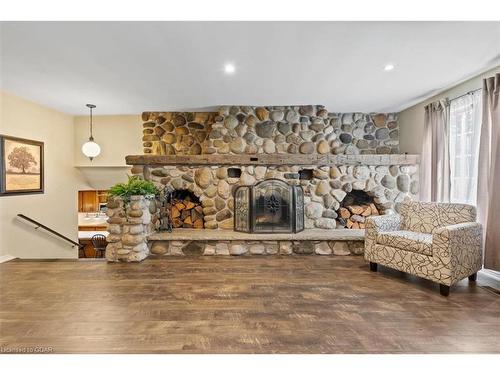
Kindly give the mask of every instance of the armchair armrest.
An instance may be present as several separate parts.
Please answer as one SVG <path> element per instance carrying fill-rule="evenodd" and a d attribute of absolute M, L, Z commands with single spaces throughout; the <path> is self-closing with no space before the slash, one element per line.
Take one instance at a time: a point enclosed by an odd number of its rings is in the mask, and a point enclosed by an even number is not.
<path fill-rule="evenodd" d="M 372 216 L 367 218 L 366 223 L 366 230 L 370 229 L 375 232 L 388 231 L 393 231 L 400 230 L 402 222 L 402 217 L 398 214 L 389 214 L 391 215 Z"/>
<path fill-rule="evenodd" d="M 482 268 L 482 253 L 483 249 L 482 242 L 482 225 L 475 222 L 467 222 L 438 228 L 432 231 L 433 237 L 433 243 L 432 247 L 433 253 L 433 257 L 438 258 L 450 272 L 451 284 L 473 274 Z"/>
<path fill-rule="evenodd" d="M 437 228 L 434 229 L 432 233 L 434 235 L 458 235 L 459 233 L 463 233 L 478 230 L 482 231 L 482 224 L 475 222 L 466 222 L 464 223 L 455 224 Z"/>
<path fill-rule="evenodd" d="M 365 258 L 370 260 L 371 251 L 376 242 L 376 237 L 379 232 L 386 231 L 395 231 L 401 229 L 402 221 L 402 217 L 398 214 L 389 214 L 391 215 L 372 216 L 368 218 L 365 223 Z"/>

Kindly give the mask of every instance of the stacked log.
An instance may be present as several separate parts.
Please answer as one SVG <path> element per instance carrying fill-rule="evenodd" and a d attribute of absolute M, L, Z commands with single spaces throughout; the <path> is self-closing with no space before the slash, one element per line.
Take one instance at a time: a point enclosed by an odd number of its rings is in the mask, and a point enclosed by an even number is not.
<path fill-rule="evenodd" d="M 202 205 L 200 203 L 192 202 L 189 198 L 183 199 L 172 199 L 170 206 L 170 212 L 172 220 L 172 224 L 173 228 L 189 228 L 202 229 L 204 226 Z"/>
<path fill-rule="evenodd" d="M 367 217 L 379 215 L 379 213 L 374 203 L 366 205 L 350 205 L 343 207 L 339 208 L 339 218 L 345 223 L 345 227 L 349 229 L 365 229 L 365 221 Z"/>

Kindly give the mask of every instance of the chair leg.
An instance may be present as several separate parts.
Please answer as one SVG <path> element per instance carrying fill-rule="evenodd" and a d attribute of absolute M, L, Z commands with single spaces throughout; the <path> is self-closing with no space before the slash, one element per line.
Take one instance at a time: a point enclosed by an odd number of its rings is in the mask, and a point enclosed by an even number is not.
<path fill-rule="evenodd" d="M 378 264 L 373 262 L 371 262 L 369 263 L 370 269 L 370 271 L 375 272 L 377 272 L 378 266 Z"/>
<path fill-rule="evenodd" d="M 450 290 L 450 286 L 444 285 L 445 284 L 440 284 L 440 293 L 441 295 L 446 297 L 449 296 Z"/>
<path fill-rule="evenodd" d="M 468 277 L 469 281 L 474 282 L 477 280 L 477 273 L 475 273 L 473 274 Z"/>

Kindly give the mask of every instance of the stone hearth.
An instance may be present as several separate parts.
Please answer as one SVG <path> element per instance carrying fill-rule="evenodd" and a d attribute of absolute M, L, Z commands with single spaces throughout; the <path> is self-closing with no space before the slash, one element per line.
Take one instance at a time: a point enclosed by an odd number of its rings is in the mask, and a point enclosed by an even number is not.
<path fill-rule="evenodd" d="M 319 255 L 359 255 L 363 253 L 364 243 L 364 231 L 358 230 L 339 229 L 334 231 L 327 231 L 319 229 L 313 229 L 305 230 L 299 233 L 274 233 L 270 234 L 254 233 L 246 233 L 224 230 L 203 230 L 179 229 L 169 233 L 154 233 L 148 236 L 151 246 L 151 253 L 158 256 L 169 255 L 181 256 L 186 255 L 283 255 L 297 254 L 302 255 L 314 254 Z"/>

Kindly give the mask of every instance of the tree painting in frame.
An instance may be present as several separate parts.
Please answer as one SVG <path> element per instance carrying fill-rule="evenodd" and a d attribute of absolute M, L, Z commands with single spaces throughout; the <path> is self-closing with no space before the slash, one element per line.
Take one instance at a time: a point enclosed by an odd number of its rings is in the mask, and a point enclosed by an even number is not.
<path fill-rule="evenodd" d="M 43 142 L 1 135 L 0 136 L 0 195 L 38 194 L 44 192 L 44 146 Z"/>

